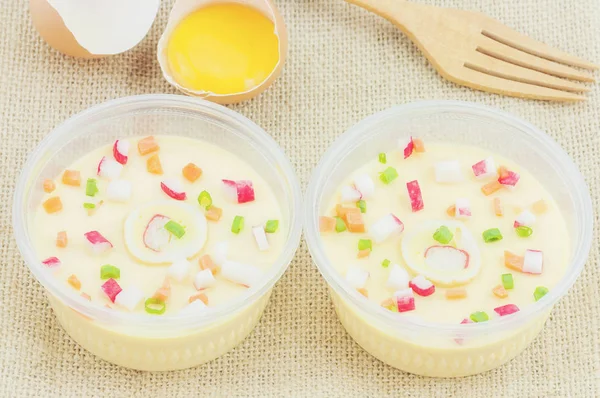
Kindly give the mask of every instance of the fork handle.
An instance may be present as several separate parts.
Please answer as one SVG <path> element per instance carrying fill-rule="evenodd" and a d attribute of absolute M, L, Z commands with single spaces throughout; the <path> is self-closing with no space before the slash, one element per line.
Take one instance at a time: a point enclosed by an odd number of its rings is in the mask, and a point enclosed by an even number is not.
<path fill-rule="evenodd" d="M 430 6 L 426 6 L 404 0 L 344 0 L 348 3 L 358 6 L 374 13 L 388 20 L 398 26 L 402 31 L 410 36 L 411 25 L 419 24 L 425 8 L 431 8 Z"/>

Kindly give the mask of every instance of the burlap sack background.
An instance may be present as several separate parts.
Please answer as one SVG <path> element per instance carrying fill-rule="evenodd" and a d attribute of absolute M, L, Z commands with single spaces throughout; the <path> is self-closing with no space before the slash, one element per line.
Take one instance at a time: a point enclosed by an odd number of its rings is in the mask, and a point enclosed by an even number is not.
<path fill-rule="evenodd" d="M 397 371 L 372 358 L 351 340 L 337 321 L 324 285 L 303 244 L 289 270 L 277 286 L 259 326 L 243 344 L 227 355 L 198 368 L 168 373 L 143 373 L 109 365 L 81 349 L 59 327 L 38 283 L 32 278 L 18 253 L 11 229 L 11 208 L 14 183 L 25 157 L 52 128 L 67 117 L 97 103 L 122 96 L 146 93 L 175 93 L 162 78 L 155 58 L 155 46 L 164 26 L 171 1 L 166 1 L 148 37 L 131 52 L 104 60 L 84 61 L 67 58 L 49 49 L 32 29 L 25 0 L 2 0 L 0 8 L 0 397 L 53 396 L 262 396 L 587 397 L 600 396 L 600 277 L 598 244 L 593 246 L 590 258 L 577 284 L 555 309 L 541 336 L 519 357 L 499 369 L 482 375 L 456 380 L 425 379 Z M 472 91 L 443 81 L 409 41 L 382 19 L 337 0 L 279 0 L 279 5 L 290 29 L 290 55 L 283 77 L 267 92 L 253 101 L 232 107 L 270 131 L 290 157 L 304 185 L 324 149 L 347 128 L 369 114 L 393 105 L 421 99 L 460 99 L 495 106 L 533 122 L 557 140 L 575 160 L 587 180 L 597 210 L 600 198 L 600 84 L 596 84 L 587 102 L 571 105 L 525 101 Z M 476 0 L 426 0 L 435 4 L 483 11 L 547 43 L 600 63 L 600 3 L 596 0 L 526 0 L 518 1 Z M 596 216 L 596 240 L 600 224 Z"/>

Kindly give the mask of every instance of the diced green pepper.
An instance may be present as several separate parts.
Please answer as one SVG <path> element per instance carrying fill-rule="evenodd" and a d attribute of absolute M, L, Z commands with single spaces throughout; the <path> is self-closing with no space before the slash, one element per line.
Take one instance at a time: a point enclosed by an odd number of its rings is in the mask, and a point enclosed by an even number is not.
<path fill-rule="evenodd" d="M 279 225 L 279 221 L 277 220 L 268 220 L 266 223 L 265 228 L 265 232 L 268 233 L 275 233 L 277 230 Z"/>
<path fill-rule="evenodd" d="M 106 264 L 108 265 L 105 265 L 101 266 L 100 273 L 100 277 L 102 280 L 111 279 L 109 278 L 115 279 L 119 279 L 120 277 L 120 269 L 112 265 Z"/>
<path fill-rule="evenodd" d="M 385 164 L 387 163 L 387 158 L 386 153 L 379 153 L 379 154 L 378 158 L 380 163 Z"/>
<path fill-rule="evenodd" d="M 537 301 L 541 299 L 543 297 L 549 292 L 549 289 L 543 286 L 539 286 L 535 288 L 534 295 L 535 301 Z"/>
<path fill-rule="evenodd" d="M 372 241 L 369 239 L 360 239 L 358 243 L 358 250 L 361 251 L 367 249 L 372 250 Z"/>
<path fill-rule="evenodd" d="M 442 244 L 447 244 L 453 240 L 454 234 L 445 226 L 443 225 L 440 227 L 435 231 L 433 235 L 433 239 Z"/>
<path fill-rule="evenodd" d="M 385 268 L 386 268 L 390 265 L 391 261 L 388 259 L 384 259 L 382 263 L 382 267 Z"/>
<path fill-rule="evenodd" d="M 361 213 L 366 213 L 367 209 L 367 205 L 365 201 L 363 200 L 359 200 L 356 204 L 359 209 L 360 209 Z"/>
<path fill-rule="evenodd" d="M 96 193 L 100 192 L 99 191 L 97 187 L 97 180 L 92 178 L 88 178 L 86 184 L 86 194 L 87 196 L 94 197 Z"/>
<path fill-rule="evenodd" d="M 231 231 L 236 234 L 237 234 L 243 229 L 244 225 L 244 217 L 240 216 L 235 216 L 234 220 L 233 221 Z"/>
<path fill-rule="evenodd" d="M 514 282 L 513 275 L 510 273 L 506 273 L 508 274 L 502 274 L 501 277 L 503 287 L 508 290 L 514 288 Z"/>
<path fill-rule="evenodd" d="M 532 228 L 525 226 L 520 226 L 515 229 L 518 236 L 521 237 L 527 237 L 531 236 L 533 232 Z"/>
<path fill-rule="evenodd" d="M 388 167 L 388 168 L 381 173 L 380 173 L 379 177 L 381 181 L 385 184 L 388 184 L 394 180 L 398 177 L 398 174 L 395 168 L 391 167 Z"/>
<path fill-rule="evenodd" d="M 170 220 L 165 224 L 164 228 L 168 231 L 178 239 L 179 239 L 185 235 L 185 227 L 172 220 Z"/>
<path fill-rule="evenodd" d="M 204 207 L 207 211 L 209 208 L 212 204 L 212 198 L 209 192 L 208 192 L 204 190 L 199 195 L 197 200 L 201 207 Z"/>
<path fill-rule="evenodd" d="M 483 238 L 486 243 L 489 243 L 501 240 L 503 237 L 499 229 L 497 228 L 492 228 L 487 230 L 482 233 Z"/>
<path fill-rule="evenodd" d="M 347 228 L 345 222 L 339 217 L 335 217 L 336 221 L 335 231 L 339 233 L 345 231 Z"/>
<path fill-rule="evenodd" d="M 479 311 L 475 312 L 470 315 L 470 319 L 475 322 L 479 323 L 480 322 L 488 321 L 489 319 L 489 317 L 487 313 L 482 311 Z"/>

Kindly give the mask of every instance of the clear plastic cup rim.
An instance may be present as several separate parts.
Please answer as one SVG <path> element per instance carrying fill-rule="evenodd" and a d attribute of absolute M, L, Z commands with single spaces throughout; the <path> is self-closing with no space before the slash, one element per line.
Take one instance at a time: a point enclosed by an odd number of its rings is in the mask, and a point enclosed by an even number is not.
<path fill-rule="evenodd" d="M 318 269 L 330 287 L 346 301 L 375 320 L 381 322 L 392 329 L 407 330 L 417 333 L 424 331 L 437 331 L 450 334 L 459 332 L 480 333 L 511 329 L 522 325 L 539 314 L 551 308 L 568 291 L 580 274 L 586 262 L 591 245 L 593 230 L 593 215 L 591 198 L 583 177 L 566 152 L 552 139 L 535 126 L 515 116 L 496 109 L 472 103 L 460 101 L 420 101 L 403 105 L 395 106 L 369 116 L 356 124 L 341 135 L 328 149 L 313 172 L 305 196 L 305 210 L 304 233 L 309 251 Z M 341 275 L 334 269 L 326 255 L 320 240 L 318 205 L 321 193 L 317 191 L 322 181 L 327 179 L 328 171 L 334 168 L 336 160 L 346 154 L 353 142 L 357 141 L 363 131 L 389 117 L 403 115 L 408 116 L 423 109 L 438 113 L 459 111 L 500 120 L 517 128 L 524 134 L 529 135 L 551 150 L 552 156 L 561 167 L 567 169 L 573 181 L 581 188 L 577 192 L 575 205 L 586 215 L 584 222 L 579 225 L 581 240 L 574 242 L 576 255 L 572 262 L 572 267 L 566 276 L 539 301 L 532 303 L 514 314 L 480 323 L 450 324 L 426 321 L 415 316 L 400 316 L 369 300 L 347 285 Z"/>
<path fill-rule="evenodd" d="M 90 318 L 109 323 L 139 326 L 168 327 L 168 329 L 183 327 L 194 328 L 209 325 L 234 314 L 257 300 L 269 291 L 284 273 L 292 260 L 299 245 L 302 228 L 302 195 L 299 182 L 291 163 L 274 139 L 260 127 L 244 116 L 223 106 L 204 100 L 180 95 L 164 94 L 152 94 L 125 97 L 108 101 L 94 106 L 74 115 L 53 129 L 38 145 L 28 157 L 17 180 L 13 201 L 13 227 L 17 245 L 28 267 L 47 292 L 78 312 Z M 261 143 L 262 151 L 270 155 L 289 184 L 294 202 L 289 222 L 290 228 L 287 241 L 280 255 L 273 265 L 264 273 L 262 283 L 248 290 L 229 302 L 218 306 L 212 307 L 207 311 L 197 314 L 180 314 L 157 316 L 116 311 L 88 301 L 74 294 L 67 293 L 65 288 L 49 273 L 45 273 L 41 266 L 36 266 L 39 262 L 32 244 L 26 233 L 26 220 L 21 216 L 26 205 L 24 196 L 27 191 L 29 177 L 43 160 L 44 153 L 50 148 L 61 142 L 66 142 L 70 131 L 79 124 L 91 119 L 105 116 L 111 117 L 112 113 L 130 107 L 134 109 L 153 108 L 172 108 L 183 107 L 186 111 L 201 114 L 203 110 L 209 110 L 221 116 L 224 120 L 242 125 L 251 138 Z"/>

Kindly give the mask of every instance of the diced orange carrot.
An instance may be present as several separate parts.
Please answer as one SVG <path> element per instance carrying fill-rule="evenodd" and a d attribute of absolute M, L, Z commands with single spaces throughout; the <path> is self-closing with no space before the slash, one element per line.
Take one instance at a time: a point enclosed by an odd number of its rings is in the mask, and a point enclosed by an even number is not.
<path fill-rule="evenodd" d="M 481 187 L 481 191 L 485 194 L 484 195 L 488 196 L 499 190 L 503 186 L 496 180 L 493 181 L 486 184 Z"/>
<path fill-rule="evenodd" d="M 336 220 L 334 218 L 325 216 L 321 216 L 319 219 L 319 226 L 320 232 L 324 233 L 333 232 L 335 231 Z"/>
<path fill-rule="evenodd" d="M 494 287 L 492 291 L 495 296 L 499 298 L 504 298 L 508 297 L 508 293 L 506 289 L 501 285 L 496 285 L 498 286 Z"/>
<path fill-rule="evenodd" d="M 362 215 L 359 210 L 359 213 L 350 212 L 346 213 L 346 219 L 347 227 L 349 232 L 356 232 L 360 233 L 365 232 L 365 226 Z"/>
<path fill-rule="evenodd" d="M 162 175 L 163 173 L 163 169 L 158 154 L 154 154 L 147 159 L 147 171 L 152 174 Z"/>
<path fill-rule="evenodd" d="M 499 178 L 501 178 L 509 176 L 509 171 L 505 166 L 501 166 L 498 168 L 498 172 Z"/>
<path fill-rule="evenodd" d="M 342 207 L 344 206 L 338 204 L 336 207 L 336 215 L 346 222 L 347 222 L 347 215 L 351 213 L 358 214 L 360 215 L 360 209 L 356 207 Z"/>
<path fill-rule="evenodd" d="M 542 199 L 543 200 L 539 200 L 532 204 L 532 212 L 539 215 L 544 213 L 548 210 L 548 206 L 547 202 Z"/>
<path fill-rule="evenodd" d="M 171 287 L 170 282 L 168 278 L 165 278 L 165 279 L 161 287 L 154 293 L 153 298 L 158 299 L 164 302 L 166 302 L 170 296 L 171 294 Z"/>
<path fill-rule="evenodd" d="M 494 197 L 493 204 L 494 212 L 496 216 L 502 216 L 503 214 L 503 207 L 502 202 L 500 198 L 496 197 L 495 199 Z"/>
<path fill-rule="evenodd" d="M 222 215 L 222 209 L 217 207 L 213 205 L 211 205 L 207 211 L 205 213 L 206 218 L 211 221 L 219 221 Z"/>
<path fill-rule="evenodd" d="M 504 262 L 506 267 L 510 269 L 522 272 L 523 267 L 524 263 L 524 257 L 516 255 L 517 254 L 512 253 L 509 251 L 504 251 Z"/>
<path fill-rule="evenodd" d="M 75 170 L 65 170 L 63 174 L 62 179 L 63 184 L 73 186 L 80 186 L 81 184 L 81 179 L 80 172 Z"/>
<path fill-rule="evenodd" d="M 456 213 L 456 207 L 455 205 L 451 205 L 446 209 L 446 213 L 451 217 L 454 217 Z"/>
<path fill-rule="evenodd" d="M 160 148 L 155 139 L 153 136 L 150 136 L 138 141 L 138 150 L 140 155 L 145 155 L 159 150 Z"/>
<path fill-rule="evenodd" d="M 454 288 L 450 289 L 447 289 L 445 293 L 445 297 L 448 299 L 461 299 L 466 297 L 467 296 L 467 292 L 465 288 Z"/>
<path fill-rule="evenodd" d="M 62 210 L 62 201 L 61 203 L 60 197 L 56 196 L 57 197 L 52 197 L 46 200 L 43 204 L 43 206 L 47 213 L 51 214 L 59 211 Z"/>
<path fill-rule="evenodd" d="M 81 298 L 82 297 L 87 300 L 90 301 L 91 301 L 91 296 L 86 293 L 82 292 L 81 294 Z"/>
<path fill-rule="evenodd" d="M 381 302 L 381 306 L 387 308 L 393 306 L 395 304 L 393 299 L 391 298 L 387 298 Z"/>
<path fill-rule="evenodd" d="M 78 291 L 81 287 L 81 283 L 77 277 L 75 276 L 77 275 L 71 274 L 68 279 L 68 283 L 74 288 Z"/>
<path fill-rule="evenodd" d="M 210 269 L 213 275 L 217 274 L 219 267 L 215 264 L 210 256 L 211 255 L 203 255 L 199 260 L 199 265 L 201 270 Z"/>
<path fill-rule="evenodd" d="M 197 179 L 201 177 L 202 173 L 202 169 L 197 166 L 193 163 L 188 163 L 182 170 L 183 175 L 187 180 L 191 182 L 195 182 Z"/>
<path fill-rule="evenodd" d="M 358 288 L 357 291 L 365 297 L 369 298 L 368 297 L 368 290 L 365 288 Z"/>
<path fill-rule="evenodd" d="M 46 193 L 50 193 L 54 191 L 56 187 L 55 182 L 49 179 L 46 179 L 43 184 L 43 188 Z"/>
<path fill-rule="evenodd" d="M 208 298 L 205 294 L 201 293 L 197 293 L 197 294 L 190 296 L 188 302 L 191 303 L 196 300 L 200 300 L 206 305 L 208 305 Z"/>
<path fill-rule="evenodd" d="M 61 231 L 57 233 L 56 244 L 57 247 L 63 248 L 67 247 L 68 241 L 67 235 L 66 231 Z"/>
<path fill-rule="evenodd" d="M 360 258 L 364 258 L 369 256 L 371 252 L 371 250 L 369 249 L 364 249 L 359 251 L 357 257 Z"/>
<path fill-rule="evenodd" d="M 414 151 L 418 153 L 420 153 L 425 152 L 425 148 L 424 144 L 422 140 L 418 138 L 414 138 L 413 141 Z"/>

